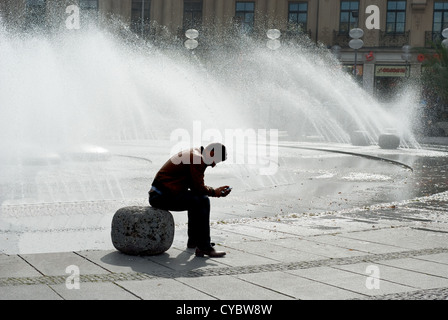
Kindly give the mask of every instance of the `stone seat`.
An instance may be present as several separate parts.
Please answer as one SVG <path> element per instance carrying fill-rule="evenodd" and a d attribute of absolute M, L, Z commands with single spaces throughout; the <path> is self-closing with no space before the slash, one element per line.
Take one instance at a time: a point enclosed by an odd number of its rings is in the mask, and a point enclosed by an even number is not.
<path fill-rule="evenodd" d="M 121 252 L 130 255 L 153 255 L 160 254 L 168 250 L 172 245 L 174 238 L 174 232 L 175 228 L 173 216 L 169 211 L 159 209 L 148 206 L 132 206 L 119 209 L 115 214 L 112 220 L 111 236 L 114 247 Z"/>
<path fill-rule="evenodd" d="M 397 135 L 393 133 L 385 133 L 380 135 L 378 141 L 378 145 L 383 149 L 396 149 L 399 147 L 400 143 L 400 137 Z"/>

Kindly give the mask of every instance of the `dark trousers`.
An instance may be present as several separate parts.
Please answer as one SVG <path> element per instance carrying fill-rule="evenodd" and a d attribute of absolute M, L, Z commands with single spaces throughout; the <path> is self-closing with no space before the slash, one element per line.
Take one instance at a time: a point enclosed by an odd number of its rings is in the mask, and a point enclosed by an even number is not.
<path fill-rule="evenodd" d="M 204 195 L 197 195 L 190 191 L 186 191 L 176 195 L 160 194 L 156 192 L 150 192 L 149 201 L 150 205 L 156 208 L 173 211 L 188 211 L 188 233 L 189 243 L 194 243 L 200 250 L 205 250 L 211 247 L 210 240 L 210 201 L 208 196 Z"/>

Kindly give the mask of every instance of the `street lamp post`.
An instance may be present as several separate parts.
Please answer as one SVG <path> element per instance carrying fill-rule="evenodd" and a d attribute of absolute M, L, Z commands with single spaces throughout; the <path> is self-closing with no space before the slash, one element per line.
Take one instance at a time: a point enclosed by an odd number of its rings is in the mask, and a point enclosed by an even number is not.
<path fill-rule="evenodd" d="M 271 29 L 267 30 L 266 35 L 268 39 L 266 43 L 266 46 L 273 51 L 278 50 L 281 46 L 281 42 L 279 39 L 281 36 L 281 31 L 277 29 Z M 269 107 L 268 120 L 268 124 L 271 119 L 272 113 L 272 106 L 270 103 Z"/>
<path fill-rule="evenodd" d="M 410 70 L 408 70 L 409 62 L 411 58 L 411 49 L 412 49 L 410 45 L 404 45 L 402 48 L 402 53 L 401 57 L 406 63 L 406 78 L 409 78 L 410 74 Z"/>
<path fill-rule="evenodd" d="M 142 10 L 141 21 L 141 33 L 142 37 L 144 36 L 145 26 L 145 0 L 142 0 L 142 5 L 141 12 Z"/>
<path fill-rule="evenodd" d="M 443 47 L 448 48 L 448 28 L 447 28 L 442 31 L 442 35 L 445 39 L 442 42 L 442 46 L 445 46 Z"/>
<path fill-rule="evenodd" d="M 266 44 L 267 47 L 272 50 L 276 50 L 280 48 L 281 47 L 281 43 L 279 39 L 281 35 L 281 34 L 280 30 L 276 29 L 268 29 L 266 33 L 268 40 Z"/>
<path fill-rule="evenodd" d="M 184 42 L 184 45 L 187 49 L 192 50 L 193 50 L 198 47 L 199 42 L 195 39 L 199 37 L 199 32 L 195 29 L 188 29 L 185 33 L 185 35 L 188 39 Z"/>
<path fill-rule="evenodd" d="M 363 40 L 359 39 L 363 36 L 364 33 L 362 29 L 358 28 L 355 28 L 350 30 L 349 35 L 352 39 L 349 43 L 350 48 L 354 49 L 355 51 L 355 60 L 354 71 L 355 79 L 357 79 L 357 50 L 361 48 L 364 44 Z"/>

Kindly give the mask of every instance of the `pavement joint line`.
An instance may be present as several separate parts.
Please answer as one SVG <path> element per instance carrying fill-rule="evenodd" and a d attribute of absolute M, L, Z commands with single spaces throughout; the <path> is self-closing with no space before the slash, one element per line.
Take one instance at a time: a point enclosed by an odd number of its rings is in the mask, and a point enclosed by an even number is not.
<path fill-rule="evenodd" d="M 200 292 L 212 298 L 213 299 L 219 300 L 220 299 L 216 296 L 212 295 L 212 294 L 195 287 L 185 282 L 180 280 L 181 279 L 173 279 L 173 280 L 178 282 L 192 289 Z"/>
<path fill-rule="evenodd" d="M 411 268 L 409 268 L 401 266 L 393 266 L 393 268 L 398 269 L 414 272 L 430 276 L 435 277 L 441 278 L 444 279 L 448 279 L 448 274 L 447 276 L 443 276 L 430 273 L 422 271 L 417 271 Z M 390 266 L 382 262 L 379 262 L 378 264 L 390 267 Z M 444 264 L 442 263 L 436 262 L 436 263 L 440 264 Z M 409 257 L 414 259 L 416 259 L 413 257 Z"/>
<path fill-rule="evenodd" d="M 448 287 L 440 288 L 423 289 L 412 291 L 398 293 L 394 293 L 374 296 L 369 296 L 364 298 L 354 299 L 357 300 L 448 300 Z"/>
<path fill-rule="evenodd" d="M 249 280 L 242 278 L 237 277 L 236 275 L 231 276 L 239 280 L 261 288 L 265 290 L 268 290 L 292 299 L 296 299 L 296 297 L 272 288 L 263 285 L 256 282 L 253 282 Z"/>
<path fill-rule="evenodd" d="M 43 273 L 30 263 L 24 258 L 19 254 L 16 256 L 19 257 L 21 259 L 32 268 L 37 272 L 43 276 L 46 276 Z"/>
<path fill-rule="evenodd" d="M 178 270 L 156 271 L 149 273 L 128 272 L 101 274 L 80 274 L 80 281 L 93 283 L 98 282 L 136 281 L 151 279 L 163 278 L 174 279 L 184 277 L 186 278 L 212 276 L 233 275 L 268 272 L 293 270 L 314 268 L 315 267 L 330 266 L 368 262 L 373 262 L 381 260 L 390 260 L 448 252 L 448 247 L 440 247 L 436 248 L 404 251 L 398 252 L 339 258 L 331 258 L 311 261 L 307 261 L 267 264 L 231 267 L 211 268 L 192 270 Z M 0 287 L 16 286 L 21 285 L 36 285 L 41 284 L 54 285 L 66 283 L 67 276 L 56 275 L 58 276 L 12 277 L 0 278 Z"/>
<path fill-rule="evenodd" d="M 129 290 L 123 286 L 118 283 L 114 282 L 112 283 L 117 286 L 121 289 L 127 292 L 133 296 L 140 300 L 144 300 L 144 299 L 135 293 Z"/>
<path fill-rule="evenodd" d="M 348 239 L 353 240 L 363 241 L 371 243 L 371 244 L 384 245 L 391 247 L 393 247 L 402 249 L 406 249 L 408 248 L 400 246 L 393 244 L 389 244 L 382 242 L 375 241 L 368 239 L 370 240 L 361 240 L 355 237 L 349 237 L 350 233 L 358 233 L 358 231 L 354 231 L 347 234 L 338 234 L 337 236 L 339 237 Z M 357 249 L 357 251 L 362 251 L 358 249 Z M 380 230 L 379 228 L 376 230 Z"/>
<path fill-rule="evenodd" d="M 411 227 L 411 228 L 416 230 L 425 231 L 439 233 L 448 233 L 448 231 L 440 230 L 426 228 L 418 227 Z"/>
<path fill-rule="evenodd" d="M 102 265 L 92 260 L 85 256 L 80 254 L 80 253 L 74 251 L 73 253 L 81 258 L 86 260 L 87 261 L 91 263 L 108 272 L 112 272 L 113 271 L 109 270 Z"/>

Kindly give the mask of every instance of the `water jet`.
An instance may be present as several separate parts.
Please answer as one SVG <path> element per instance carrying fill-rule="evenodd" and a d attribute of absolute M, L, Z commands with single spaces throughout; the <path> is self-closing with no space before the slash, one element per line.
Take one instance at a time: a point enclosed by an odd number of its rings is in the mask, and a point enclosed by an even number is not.
<path fill-rule="evenodd" d="M 8 252 L 30 252 L 34 250 L 63 250 L 90 249 L 103 246 L 105 241 L 97 231 L 109 227 L 111 214 L 121 207 L 147 204 L 147 190 L 158 167 L 166 160 L 175 141 L 169 141 L 170 134 L 177 129 L 193 130 L 193 124 L 199 120 L 203 131 L 248 130 L 253 131 L 275 129 L 282 133 L 282 140 L 299 142 L 318 137 L 320 143 L 350 145 L 350 133 L 358 130 L 375 142 L 385 129 L 399 123 L 398 131 L 407 147 L 419 146 L 411 132 L 411 118 L 407 119 L 398 111 L 405 108 L 412 111 L 412 102 L 404 100 L 403 105 L 387 106 L 378 102 L 355 83 L 326 48 L 317 47 L 305 38 L 299 45 L 282 40 L 282 46 L 270 51 L 265 42 L 243 37 L 207 39 L 207 50 L 201 50 L 204 41 L 200 40 L 194 56 L 183 45 L 159 46 L 143 40 L 126 40 L 107 29 L 96 27 L 71 33 L 64 31 L 50 35 L 40 34 L 30 35 L 0 27 L 0 143 L 2 150 L 0 161 L 0 237 L 13 239 L 5 235 L 15 229 L 18 235 L 32 229 L 28 242 L 19 237 Z M 217 168 L 217 177 L 229 178 L 243 192 L 269 188 L 279 185 L 296 185 L 301 177 L 283 169 L 271 176 L 261 177 L 257 166 L 237 165 Z M 87 244 L 72 243 L 72 230 L 79 230 Z M 45 244 L 39 237 L 42 232 L 50 240 Z M 286 160 L 274 162 L 281 168 Z"/>

